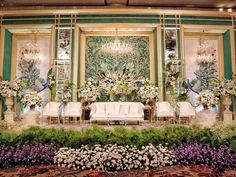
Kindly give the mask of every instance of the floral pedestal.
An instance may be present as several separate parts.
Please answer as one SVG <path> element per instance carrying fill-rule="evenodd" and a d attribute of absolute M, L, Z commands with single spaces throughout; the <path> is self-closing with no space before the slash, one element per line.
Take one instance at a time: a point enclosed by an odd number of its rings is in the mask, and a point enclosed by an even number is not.
<path fill-rule="evenodd" d="M 231 103 L 232 105 L 231 97 L 229 96 L 224 96 L 223 99 L 223 104 L 225 108 L 225 110 L 223 112 L 223 116 L 224 124 L 231 124 L 233 120 L 232 117 L 232 111 L 230 111 L 230 108 L 229 110 Z"/>
<path fill-rule="evenodd" d="M 12 111 L 12 107 L 14 103 L 13 100 L 13 98 L 11 97 L 6 97 L 6 99 L 5 103 L 7 107 L 7 111 L 4 112 L 4 118 L 7 122 L 9 124 L 13 124 L 14 122 L 15 112 Z"/>
<path fill-rule="evenodd" d="M 31 107 L 29 111 L 23 116 L 23 122 L 25 127 L 35 126 L 39 125 L 40 121 L 39 122 L 40 118 L 40 112 L 36 110 L 35 111 L 35 107 Z"/>
<path fill-rule="evenodd" d="M 200 125 L 204 127 L 209 127 L 213 126 L 216 122 L 216 119 L 217 113 L 213 112 L 209 109 L 205 109 L 197 113 L 196 118 L 196 124 Z"/>

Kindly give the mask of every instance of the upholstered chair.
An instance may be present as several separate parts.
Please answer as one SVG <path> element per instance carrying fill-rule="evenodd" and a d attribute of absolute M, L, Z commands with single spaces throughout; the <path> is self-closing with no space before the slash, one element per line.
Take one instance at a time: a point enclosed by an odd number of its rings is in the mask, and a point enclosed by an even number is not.
<path fill-rule="evenodd" d="M 43 107 L 43 111 L 42 116 L 48 118 L 48 122 L 51 123 L 56 117 L 57 123 L 60 123 L 60 118 L 59 120 L 60 112 L 60 104 L 61 106 L 60 102 L 48 102 L 44 108 Z"/>
<path fill-rule="evenodd" d="M 73 123 L 77 123 L 78 122 L 77 119 L 79 116 L 79 121 L 81 124 L 82 110 L 82 104 L 79 102 L 69 102 L 65 105 L 63 115 L 62 114 L 63 119 L 63 124 L 65 123 L 66 119 L 68 119 L 72 118 Z"/>
<path fill-rule="evenodd" d="M 166 118 L 170 123 L 170 120 L 175 118 L 175 113 L 173 108 L 170 104 L 169 102 L 157 102 L 156 105 L 156 113 L 157 121 L 160 121 L 161 119 L 162 118 Z"/>
<path fill-rule="evenodd" d="M 188 102 L 178 102 L 177 105 L 177 109 L 178 107 L 177 111 L 178 119 L 179 123 L 181 123 L 181 119 L 186 118 L 188 118 L 186 122 L 188 122 L 189 125 L 190 121 L 190 118 L 195 118 L 196 116 L 196 111 L 194 107 Z"/>

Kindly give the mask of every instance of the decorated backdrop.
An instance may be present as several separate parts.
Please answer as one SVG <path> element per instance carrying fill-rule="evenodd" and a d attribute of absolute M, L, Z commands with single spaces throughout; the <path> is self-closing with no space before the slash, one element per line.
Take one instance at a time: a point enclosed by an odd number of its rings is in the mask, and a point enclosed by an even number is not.
<path fill-rule="evenodd" d="M 86 39 L 86 49 L 85 74 L 86 80 L 91 77 L 96 77 L 97 75 L 101 75 L 116 68 L 120 68 L 124 67 L 129 68 L 135 68 L 135 75 L 138 77 L 150 78 L 150 66 L 149 36 L 123 36 L 118 38 L 122 42 L 130 43 L 133 47 L 133 51 L 129 53 L 125 54 L 112 53 L 114 54 L 107 53 L 101 50 L 101 46 L 106 43 L 114 41 L 115 37 L 105 36 L 88 36 Z"/>

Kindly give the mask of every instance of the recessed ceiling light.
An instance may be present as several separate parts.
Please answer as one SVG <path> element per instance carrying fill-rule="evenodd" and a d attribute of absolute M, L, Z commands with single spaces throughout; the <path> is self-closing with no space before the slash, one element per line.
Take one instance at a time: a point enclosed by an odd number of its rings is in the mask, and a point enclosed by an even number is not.
<path fill-rule="evenodd" d="M 225 10 L 223 8 L 219 8 L 219 11 L 222 12 Z"/>
<path fill-rule="evenodd" d="M 228 8 L 227 12 L 228 10 L 228 12 L 232 12 L 232 8 Z"/>

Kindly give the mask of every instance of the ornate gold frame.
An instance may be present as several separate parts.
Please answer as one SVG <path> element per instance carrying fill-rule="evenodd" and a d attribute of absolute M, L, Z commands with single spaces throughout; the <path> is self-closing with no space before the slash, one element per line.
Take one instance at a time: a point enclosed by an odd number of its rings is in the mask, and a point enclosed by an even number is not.
<path fill-rule="evenodd" d="M 17 40 L 34 40 L 34 35 L 30 34 L 13 34 L 12 47 L 12 57 L 11 74 L 11 80 L 15 80 L 16 78 L 16 73 L 17 65 L 16 67 L 17 61 L 16 62 L 17 58 Z M 37 37 L 40 37 L 40 39 L 49 39 L 51 42 L 51 36 L 48 34 L 37 34 Z M 52 53 L 50 52 L 50 59 L 53 57 L 51 57 Z M 50 61 L 50 65 L 51 64 L 51 60 Z M 49 50 L 51 51 L 51 49 Z"/>
<path fill-rule="evenodd" d="M 208 29 L 215 30 L 230 30 L 230 37 L 231 53 L 232 71 L 234 74 L 236 70 L 236 63 L 235 59 L 236 59 L 235 53 L 234 34 L 234 27 L 232 26 L 225 26 L 207 25 L 181 25 L 182 40 L 182 44 L 181 48 L 182 48 L 181 52 L 183 67 L 184 79 L 185 77 L 185 49 L 184 51 L 185 46 L 184 41 L 187 36 L 191 37 L 191 35 L 196 38 L 199 37 L 200 33 L 189 33 L 186 36 L 185 29 L 193 29 L 210 30 Z M 219 33 L 210 34 L 206 35 L 212 38 L 217 38 L 218 42 L 219 60 L 219 67 L 220 65 L 219 72 L 220 72 L 219 75 L 220 77 L 224 77 L 224 68 L 223 43 L 222 33 L 218 32 Z"/>
<path fill-rule="evenodd" d="M 201 36 L 202 39 L 209 40 L 217 40 L 218 61 L 218 66 L 219 78 L 225 77 L 224 76 L 224 64 L 223 47 L 223 38 L 221 34 L 206 34 L 194 33 L 190 33 L 186 34 L 186 32 L 184 38 L 183 44 L 184 43 L 186 39 L 194 39 L 198 40 Z M 186 80 L 186 74 L 185 57 L 185 51 L 183 54 L 183 79 Z"/>
<path fill-rule="evenodd" d="M 85 79 L 85 59 L 86 41 L 86 37 L 89 36 L 113 36 L 116 34 L 114 33 L 108 32 L 110 33 L 102 32 L 81 32 L 80 37 L 80 83 L 84 83 L 83 82 Z M 153 32 L 148 31 L 146 32 L 139 32 L 135 31 L 137 32 L 119 32 L 119 35 L 125 36 L 129 36 L 133 35 L 138 36 L 149 36 L 149 40 L 150 46 L 149 44 L 150 56 L 150 78 L 151 82 L 155 83 L 154 69 L 155 71 L 154 64 L 154 49 Z M 112 23 L 110 24 L 105 24 L 108 26 L 115 29 L 117 27 L 121 27 L 119 28 L 126 27 L 124 28 L 139 27 L 148 27 L 153 28 L 157 27 L 157 24 L 126 24 Z M 76 29 L 77 33 L 79 31 L 81 27 L 90 27 L 95 28 L 104 27 L 104 24 L 79 24 L 76 26 L 77 30 Z M 78 55 L 77 51 L 74 56 Z M 74 79 L 78 77 L 74 75 Z"/>

